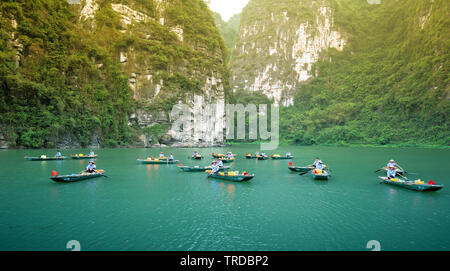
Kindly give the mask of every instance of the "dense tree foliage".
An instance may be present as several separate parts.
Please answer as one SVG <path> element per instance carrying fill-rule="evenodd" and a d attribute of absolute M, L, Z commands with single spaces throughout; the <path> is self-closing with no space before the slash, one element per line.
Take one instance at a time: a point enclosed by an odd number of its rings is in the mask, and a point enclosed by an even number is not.
<path fill-rule="evenodd" d="M 429 144 L 450 145 L 449 122 L 450 111 L 449 84 L 450 37 L 448 30 L 450 26 L 448 15 L 450 2 L 443 0 L 430 1 L 426 0 L 414 1 L 382 1 L 382 5 L 368 5 L 366 1 L 337 0 L 333 2 L 337 27 L 347 35 L 349 42 L 343 53 L 331 49 L 314 68 L 318 71 L 318 76 L 298 89 L 295 99 L 295 106 L 283 109 L 282 114 L 282 135 L 285 140 L 301 144 L 326 143 L 349 143 L 390 144 L 394 143 L 413 144 Z"/>

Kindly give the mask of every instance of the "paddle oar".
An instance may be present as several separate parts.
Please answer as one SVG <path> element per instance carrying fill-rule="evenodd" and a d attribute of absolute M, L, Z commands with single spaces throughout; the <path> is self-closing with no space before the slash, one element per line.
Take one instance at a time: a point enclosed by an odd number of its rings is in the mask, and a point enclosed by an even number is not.
<path fill-rule="evenodd" d="M 410 181 L 408 178 L 399 173 L 395 173 L 398 175 L 404 178 L 408 181 Z"/>
<path fill-rule="evenodd" d="M 312 171 L 313 169 L 310 170 L 299 174 L 301 176 L 306 174 Z"/>
<path fill-rule="evenodd" d="M 407 171 L 402 168 L 404 167 L 402 167 L 398 164 L 396 164 L 399 168 L 400 169 L 405 173 L 407 173 Z"/>

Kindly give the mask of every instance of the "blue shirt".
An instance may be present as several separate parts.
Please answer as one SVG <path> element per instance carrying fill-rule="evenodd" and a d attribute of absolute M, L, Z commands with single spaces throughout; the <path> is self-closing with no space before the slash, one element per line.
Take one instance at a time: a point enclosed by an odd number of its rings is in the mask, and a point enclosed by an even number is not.
<path fill-rule="evenodd" d="M 90 156 L 94 156 L 94 152 L 92 150 L 89 154 Z"/>
<path fill-rule="evenodd" d="M 322 163 L 318 163 L 316 166 L 317 169 L 323 169 L 323 164 Z"/>
<path fill-rule="evenodd" d="M 318 159 L 317 161 L 314 161 L 313 165 L 317 167 L 318 163 Z"/>
<path fill-rule="evenodd" d="M 61 157 L 61 153 L 59 152 L 57 152 L 56 157 Z"/>
<path fill-rule="evenodd" d="M 219 167 L 223 167 L 223 163 L 220 159 L 217 163 L 218 168 Z"/>
<path fill-rule="evenodd" d="M 218 172 L 220 168 L 215 164 L 213 165 L 212 166 L 212 173 L 217 173 Z"/>
<path fill-rule="evenodd" d="M 389 163 L 387 164 L 387 168 L 389 168 L 389 166 L 394 166 L 395 168 L 396 164 L 395 162 L 393 163 Z"/>
<path fill-rule="evenodd" d="M 169 160 L 174 160 L 174 159 L 173 155 L 170 155 Z"/>
<path fill-rule="evenodd" d="M 96 165 L 94 164 L 89 164 L 86 169 L 89 171 L 90 169 L 95 170 L 96 169 Z"/>
<path fill-rule="evenodd" d="M 387 177 L 395 177 L 396 175 L 396 170 L 394 169 L 388 169 L 387 173 Z"/>

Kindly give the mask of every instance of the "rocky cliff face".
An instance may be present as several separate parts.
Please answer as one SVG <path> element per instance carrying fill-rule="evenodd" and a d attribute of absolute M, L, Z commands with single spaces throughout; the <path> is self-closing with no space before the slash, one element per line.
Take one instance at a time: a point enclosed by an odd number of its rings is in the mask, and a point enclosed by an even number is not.
<path fill-rule="evenodd" d="M 178 1 L 157 0 L 144 2 L 140 1 L 106 1 L 86 0 L 81 2 L 79 9 L 79 22 L 91 29 L 92 33 L 100 37 L 105 36 L 104 32 L 111 32 L 111 27 L 101 26 L 103 13 L 118 19 L 117 29 L 111 39 L 120 42 L 113 48 L 121 69 L 128 78 L 128 83 L 132 92 L 132 96 L 136 103 L 136 108 L 129 118 L 129 125 L 135 125 L 145 129 L 156 125 L 169 124 L 174 120 L 169 118 L 169 114 L 172 105 L 179 103 L 188 104 L 192 109 L 195 102 L 195 97 L 201 97 L 205 103 L 225 104 L 225 73 L 224 62 L 225 50 L 223 42 L 206 5 L 202 0 Z M 169 129 L 165 138 L 166 143 L 178 142 L 178 145 L 191 146 L 202 144 L 211 145 L 224 143 L 220 132 L 224 127 L 224 122 L 217 122 L 213 128 L 207 123 L 198 124 L 206 131 L 207 138 L 196 138 L 180 135 Z M 142 134 L 140 138 L 143 146 L 150 146 L 150 140 L 151 134 Z M 103 63 L 98 63 L 100 68 Z"/>
<path fill-rule="evenodd" d="M 328 1 L 319 1 L 303 0 L 299 1 L 287 0 L 278 1 L 264 0 L 252 0 L 243 11 L 238 40 L 235 45 L 231 61 L 232 73 L 232 86 L 234 90 L 241 89 L 261 92 L 273 99 L 275 103 L 285 106 L 293 105 L 293 92 L 299 85 L 313 77 L 317 71 L 313 70 L 313 64 L 319 60 L 320 53 L 331 48 L 342 51 L 346 43 L 345 35 L 336 29 L 334 23 L 333 12 Z"/>

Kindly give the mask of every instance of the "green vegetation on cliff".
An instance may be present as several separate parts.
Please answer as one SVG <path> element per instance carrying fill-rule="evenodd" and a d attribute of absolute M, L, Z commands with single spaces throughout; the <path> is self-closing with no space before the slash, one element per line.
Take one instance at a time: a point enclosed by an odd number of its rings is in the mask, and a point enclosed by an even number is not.
<path fill-rule="evenodd" d="M 318 76 L 298 89 L 295 99 L 295 105 L 281 111 L 281 131 L 283 139 L 300 144 L 327 143 L 353 143 L 386 144 L 401 143 L 450 145 L 450 84 L 449 79 L 450 41 L 449 36 L 450 20 L 448 16 L 450 3 L 444 0 L 396 1 L 382 1 L 382 5 L 368 5 L 366 1 L 335 0 L 332 6 L 335 10 L 335 22 L 340 31 L 348 34 L 348 45 L 342 53 L 331 49 L 314 68 L 318 70 Z"/>
<path fill-rule="evenodd" d="M 154 129 L 130 125 L 128 117 L 139 108 L 152 114 L 171 109 L 171 105 L 183 100 L 187 95 L 202 94 L 205 78 L 213 73 L 223 75 L 222 84 L 227 85 L 227 71 L 224 64 L 225 46 L 215 25 L 212 13 L 202 0 L 179 0 L 158 2 L 153 0 L 96 0 L 97 7 L 88 19 L 80 18 L 81 5 L 70 5 L 66 0 L 41 0 L 37 1 L 9 0 L 0 2 L 0 131 L 10 146 L 20 146 L 32 148 L 99 144 L 105 146 L 127 145 L 136 141 L 138 136 L 143 134 L 149 137 L 159 137 L 162 128 Z M 137 12 L 145 15 L 150 19 L 143 21 L 135 21 L 129 25 L 123 24 L 123 16 L 113 9 L 111 3 L 125 5 L 124 12 L 131 16 Z M 135 89 L 130 86 L 130 76 L 134 73 L 151 78 L 153 85 L 137 82 Z M 148 89 L 154 89 L 156 84 L 161 84 L 158 97 Z M 126 62 L 119 63 L 120 53 L 128 53 Z M 182 32 L 181 41 L 177 34 L 179 28 Z M 167 130 L 167 124 L 158 125 Z"/>
<path fill-rule="evenodd" d="M 332 0 L 319 1 L 320 5 L 325 4 L 333 10 L 334 28 L 344 36 L 347 41 L 343 51 L 332 49 L 324 51 L 319 60 L 312 68 L 314 77 L 296 88 L 293 106 L 281 108 L 280 115 L 280 132 L 282 140 L 287 143 L 302 144 L 397 144 L 395 143 L 450 145 L 450 86 L 449 82 L 450 36 L 449 1 L 439 0 L 396 1 L 392 0 L 381 1 L 381 5 L 371 5 L 365 0 Z M 307 8 L 315 1 L 273 0 L 251 0 L 243 13 L 242 23 L 249 29 L 260 29 L 263 23 L 271 20 L 270 15 L 285 12 L 291 26 L 296 29 L 300 23 L 315 17 L 316 9 Z M 279 59 L 258 57 L 254 48 L 232 61 L 242 64 L 238 71 L 232 71 L 251 82 L 254 69 L 273 63 L 278 63 Z M 259 40 L 274 42 L 270 29 L 266 26 L 265 31 L 246 35 L 240 42 L 247 45 Z M 300 11 L 295 7 L 299 5 L 305 6 Z"/>

